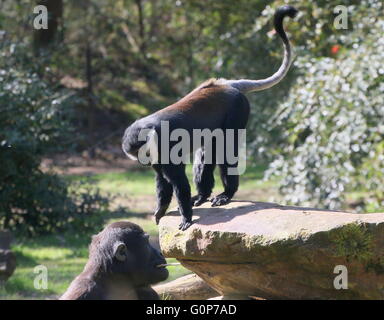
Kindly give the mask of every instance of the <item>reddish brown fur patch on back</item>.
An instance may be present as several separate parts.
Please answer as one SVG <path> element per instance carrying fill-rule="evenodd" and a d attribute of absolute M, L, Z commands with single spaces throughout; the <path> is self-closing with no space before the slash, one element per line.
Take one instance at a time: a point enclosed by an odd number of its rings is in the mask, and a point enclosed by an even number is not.
<path fill-rule="evenodd" d="M 227 97 L 226 90 L 234 90 L 233 88 L 227 85 L 220 83 L 218 79 L 212 78 L 207 80 L 201 84 L 192 91 L 178 101 L 173 104 L 158 111 L 159 113 L 166 112 L 175 112 L 173 111 L 190 112 L 190 117 L 198 117 L 205 116 L 209 117 L 211 113 L 213 116 L 220 116 L 220 113 L 224 113 L 226 112 L 224 107 L 227 101 Z M 218 114 L 216 110 L 221 110 Z"/>
<path fill-rule="evenodd" d="M 196 88 L 197 89 L 201 89 L 211 87 L 215 85 L 215 81 L 218 79 L 212 78 L 210 79 L 209 79 L 205 81 Z"/>

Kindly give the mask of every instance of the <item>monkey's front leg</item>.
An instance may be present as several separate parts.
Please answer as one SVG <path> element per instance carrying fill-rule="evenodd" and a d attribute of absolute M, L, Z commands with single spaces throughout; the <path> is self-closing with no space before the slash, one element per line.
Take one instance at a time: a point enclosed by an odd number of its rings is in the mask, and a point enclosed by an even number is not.
<path fill-rule="evenodd" d="M 154 214 L 155 218 L 156 224 L 158 224 L 161 218 L 165 215 L 170 203 L 172 198 L 173 190 L 172 184 L 165 179 L 162 172 L 160 165 L 153 165 L 153 167 L 156 172 L 156 182 L 157 204 L 157 208 Z"/>
<path fill-rule="evenodd" d="M 182 217 L 182 221 L 179 226 L 179 230 L 186 230 L 192 223 L 192 216 L 191 193 L 190 186 L 187 177 L 185 173 L 185 165 L 181 164 L 177 165 L 168 164 L 170 165 L 162 165 L 162 171 L 164 176 L 172 185 L 175 192 L 179 207 L 179 211 Z"/>

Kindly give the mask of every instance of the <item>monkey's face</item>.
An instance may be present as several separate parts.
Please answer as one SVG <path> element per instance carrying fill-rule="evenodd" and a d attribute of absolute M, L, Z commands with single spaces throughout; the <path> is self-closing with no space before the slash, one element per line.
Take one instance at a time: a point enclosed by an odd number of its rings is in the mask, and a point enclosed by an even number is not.
<path fill-rule="evenodd" d="M 138 141 L 138 139 L 140 127 L 137 126 L 136 122 L 130 126 L 126 129 L 122 140 L 122 148 L 125 154 L 132 160 L 137 160 L 138 158 L 138 154 L 139 148 L 145 143 Z"/>
<path fill-rule="evenodd" d="M 157 162 L 159 157 L 158 152 L 157 133 L 155 129 L 149 125 L 141 126 L 136 122 L 129 126 L 126 130 L 123 139 L 122 144 L 122 148 L 125 154 L 132 160 L 137 160 L 143 165 L 150 165 Z"/>

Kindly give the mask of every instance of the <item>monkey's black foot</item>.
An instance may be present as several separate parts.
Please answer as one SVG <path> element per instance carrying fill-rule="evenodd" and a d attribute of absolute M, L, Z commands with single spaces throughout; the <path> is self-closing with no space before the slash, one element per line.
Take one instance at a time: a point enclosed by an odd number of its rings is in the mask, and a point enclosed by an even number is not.
<path fill-rule="evenodd" d="M 224 205 L 230 202 L 231 198 L 226 195 L 227 194 L 221 193 L 223 194 L 220 194 L 215 197 L 214 197 L 210 200 L 212 204 L 211 205 L 212 207 Z"/>
<path fill-rule="evenodd" d="M 156 223 L 158 225 L 161 218 L 165 215 L 167 208 L 161 207 L 159 209 L 158 208 L 154 214 Z"/>
<path fill-rule="evenodd" d="M 208 201 L 208 197 L 207 197 L 200 195 L 196 195 L 191 198 L 192 207 L 193 206 L 199 206 L 205 202 Z"/>
<path fill-rule="evenodd" d="M 183 218 L 183 219 L 179 226 L 179 230 L 184 231 L 190 227 L 193 223 L 192 221 L 189 221 Z"/>

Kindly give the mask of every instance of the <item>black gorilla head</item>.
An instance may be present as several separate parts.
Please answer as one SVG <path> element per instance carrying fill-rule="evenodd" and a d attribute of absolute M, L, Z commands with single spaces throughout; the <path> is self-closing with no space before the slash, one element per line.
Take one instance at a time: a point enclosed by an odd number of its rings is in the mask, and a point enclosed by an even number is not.
<path fill-rule="evenodd" d="M 138 225 L 125 221 L 110 223 L 102 232 L 93 237 L 90 247 L 90 259 L 96 262 L 102 268 L 103 272 L 126 277 L 135 286 L 143 286 L 153 284 L 165 280 L 168 276 L 168 270 L 164 267 L 157 267 L 167 262 L 161 253 L 149 243 L 149 237 Z"/>

